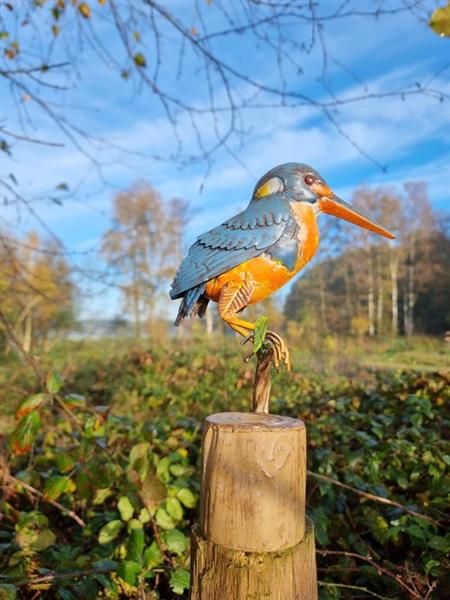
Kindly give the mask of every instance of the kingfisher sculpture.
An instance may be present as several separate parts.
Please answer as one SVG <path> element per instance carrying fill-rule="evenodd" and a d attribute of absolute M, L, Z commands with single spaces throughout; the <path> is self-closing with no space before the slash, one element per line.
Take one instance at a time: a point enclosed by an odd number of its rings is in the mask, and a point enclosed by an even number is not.
<path fill-rule="evenodd" d="M 199 236 L 182 262 L 175 277 L 170 294 L 172 299 L 182 298 L 175 324 L 179 325 L 184 318 L 204 315 L 210 300 L 217 302 L 220 317 L 234 330 L 249 340 L 255 329 L 255 324 L 238 316 L 245 307 L 265 299 L 284 285 L 306 265 L 314 255 L 319 245 L 318 215 L 322 213 L 332 214 L 392 240 L 396 236 L 335 195 L 317 171 L 305 164 L 295 163 L 285 163 L 272 169 L 258 181 L 249 204 L 245 210 L 211 230 Z M 290 369 L 290 358 L 288 349 L 282 338 L 274 332 L 268 330 L 264 339 L 270 344 L 273 363 L 277 368 L 281 361 Z"/>

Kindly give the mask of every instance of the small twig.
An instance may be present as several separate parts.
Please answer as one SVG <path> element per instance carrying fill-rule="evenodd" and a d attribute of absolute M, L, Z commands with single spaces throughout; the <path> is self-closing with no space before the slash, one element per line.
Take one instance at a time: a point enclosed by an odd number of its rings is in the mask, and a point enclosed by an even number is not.
<path fill-rule="evenodd" d="M 437 526 L 441 526 L 440 522 L 426 515 L 419 513 L 396 501 L 385 498 L 371 493 L 365 492 L 359 489 L 331 478 L 327 476 L 307 471 L 308 476 L 351 491 L 361 496 L 380 503 L 396 507 L 419 519 L 425 520 L 434 524 Z"/>
<path fill-rule="evenodd" d="M 56 142 L 53 142 L 42 140 L 19 134 L 7 130 L 3 128 L 0 128 L 0 132 L 6 135 L 14 138 L 21 141 L 25 141 L 37 144 L 44 145 L 52 147 L 64 147 L 64 144 Z"/>
<path fill-rule="evenodd" d="M 7 473 L 4 479 L 7 483 L 9 481 L 13 483 L 22 487 L 34 495 L 40 498 L 46 502 L 52 505 L 65 514 L 71 518 L 79 525 L 82 527 L 86 526 L 85 522 L 74 512 L 56 501 L 48 498 L 41 492 L 32 486 L 17 478 Z"/>
<path fill-rule="evenodd" d="M 350 589 L 364 592 L 372 596 L 381 600 L 387 600 L 387 596 L 382 596 L 364 587 L 339 583 L 335 583 L 329 582 L 318 581 L 318 585 L 324 587 L 334 587 Z"/>
<path fill-rule="evenodd" d="M 392 579 L 401 587 L 409 593 L 414 600 L 422 600 L 421 596 L 417 592 L 404 582 L 400 575 L 395 573 L 386 567 L 380 565 L 369 556 L 365 556 L 352 552 L 346 551 L 324 550 L 316 550 L 316 554 L 323 556 L 332 555 L 349 557 L 364 561 L 374 567 L 378 574 L 382 574 Z"/>
<path fill-rule="evenodd" d="M 15 583 L 14 585 L 22 587 L 23 586 L 31 586 L 56 580 L 65 579 L 75 579 L 92 575 L 103 573 L 108 573 L 114 570 L 113 568 L 103 567 L 101 568 L 97 568 L 89 569 L 82 571 L 76 571 L 64 573 L 56 573 Z"/>

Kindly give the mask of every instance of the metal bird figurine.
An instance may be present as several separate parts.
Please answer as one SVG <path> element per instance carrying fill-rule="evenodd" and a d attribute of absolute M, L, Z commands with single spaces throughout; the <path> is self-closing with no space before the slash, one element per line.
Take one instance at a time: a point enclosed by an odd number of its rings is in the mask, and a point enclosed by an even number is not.
<path fill-rule="evenodd" d="M 306 265 L 314 255 L 319 245 L 318 215 L 322 213 L 332 214 L 392 240 L 396 236 L 335 195 L 317 171 L 307 165 L 298 163 L 286 163 L 272 169 L 258 181 L 249 204 L 245 210 L 211 230 L 199 236 L 182 262 L 173 282 L 170 294 L 172 299 L 183 298 L 175 322 L 176 327 L 186 317 L 203 316 L 210 300 L 217 302 L 220 317 L 234 330 L 250 340 L 256 324 L 240 318 L 239 313 L 247 306 L 265 299 L 284 285 Z M 265 337 L 272 351 L 272 360 L 277 368 L 281 361 L 290 369 L 289 351 L 283 339 L 276 333 L 268 331 Z"/>

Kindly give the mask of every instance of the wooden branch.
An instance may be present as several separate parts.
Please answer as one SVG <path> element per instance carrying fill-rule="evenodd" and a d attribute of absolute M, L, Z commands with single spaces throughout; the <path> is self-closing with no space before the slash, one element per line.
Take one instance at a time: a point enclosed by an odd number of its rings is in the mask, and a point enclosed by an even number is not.
<path fill-rule="evenodd" d="M 93 575 L 104 573 L 108 573 L 115 570 L 113 569 L 115 568 L 105 567 L 89 569 L 83 571 L 83 570 L 64 573 L 55 573 L 47 575 L 40 577 L 30 579 L 25 581 L 21 581 L 14 584 L 19 587 L 26 586 L 31 586 L 63 579 L 76 579 Z"/>
<path fill-rule="evenodd" d="M 253 390 L 252 407 L 253 412 L 269 414 L 269 405 L 272 380 L 272 353 L 268 350 L 262 349 L 257 352 L 257 362 L 256 366 Z"/>
<path fill-rule="evenodd" d="M 392 500 L 358 489 L 327 476 L 307 471 L 307 476 L 348 490 L 361 496 L 380 503 L 396 507 L 419 519 L 425 520 L 434 524 L 437 526 L 441 526 L 440 522 L 426 515 L 419 513 L 396 501 Z"/>
<path fill-rule="evenodd" d="M 366 556 L 356 553 L 348 551 L 324 550 L 316 550 L 316 554 L 326 557 L 328 555 L 344 556 L 364 561 L 368 563 L 375 568 L 379 575 L 383 574 L 396 582 L 401 587 L 410 594 L 411 598 L 415 600 L 421 600 L 422 597 L 416 591 L 403 581 L 402 577 L 389 569 L 379 564 L 368 555 Z"/>
<path fill-rule="evenodd" d="M 353 585 L 338 583 L 318 581 L 318 585 L 323 587 L 327 587 L 342 588 L 353 590 L 360 591 L 372 596 L 381 600 L 387 600 L 387 596 L 382 596 L 372 591 L 365 587 Z"/>
<path fill-rule="evenodd" d="M 21 480 L 16 478 L 8 473 L 5 473 L 4 481 L 13 483 L 22 487 L 28 491 L 32 494 L 40 498 L 46 502 L 52 505 L 66 515 L 71 518 L 79 525 L 82 527 L 86 526 L 85 522 L 74 512 L 56 501 L 48 498 L 41 492 L 35 488 Z"/>

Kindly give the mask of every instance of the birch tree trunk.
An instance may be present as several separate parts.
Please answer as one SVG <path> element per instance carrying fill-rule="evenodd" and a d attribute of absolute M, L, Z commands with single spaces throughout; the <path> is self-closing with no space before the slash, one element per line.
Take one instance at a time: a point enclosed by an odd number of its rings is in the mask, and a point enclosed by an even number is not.
<path fill-rule="evenodd" d="M 377 256 L 377 286 L 378 290 L 377 301 L 377 334 L 380 335 L 382 331 L 383 319 L 383 305 L 384 301 L 383 284 L 383 279 L 381 271 L 381 265 L 380 252 L 378 249 Z"/>
<path fill-rule="evenodd" d="M 414 331 L 414 315 L 415 293 L 414 287 L 415 281 L 415 240 L 414 237 L 411 239 L 408 259 L 407 282 L 407 287 L 405 301 L 405 335 L 409 337 L 413 335 Z"/>
<path fill-rule="evenodd" d="M 369 249 L 368 256 L 368 308 L 369 330 L 369 335 L 374 337 L 375 333 L 375 310 L 374 287 L 374 282 L 373 265 L 371 249 Z"/>
<path fill-rule="evenodd" d="M 398 334 L 398 323 L 399 325 L 398 311 L 398 257 L 395 252 L 396 251 L 391 249 L 390 256 L 391 289 L 391 304 L 392 326 L 392 334 L 396 337 Z"/>

